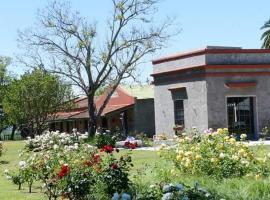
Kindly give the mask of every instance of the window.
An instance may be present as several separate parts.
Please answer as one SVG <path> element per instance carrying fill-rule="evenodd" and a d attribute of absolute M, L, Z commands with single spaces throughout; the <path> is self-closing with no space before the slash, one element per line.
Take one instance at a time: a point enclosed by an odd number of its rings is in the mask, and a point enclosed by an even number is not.
<path fill-rule="evenodd" d="M 184 107 L 183 100 L 174 100 L 174 107 L 175 121 L 175 125 L 179 125 L 184 126 Z"/>
<path fill-rule="evenodd" d="M 227 108 L 228 126 L 230 133 L 242 134 L 243 133 L 247 134 L 249 139 L 254 139 L 254 104 L 253 106 L 254 98 L 252 97 L 228 97 L 227 100 Z"/>

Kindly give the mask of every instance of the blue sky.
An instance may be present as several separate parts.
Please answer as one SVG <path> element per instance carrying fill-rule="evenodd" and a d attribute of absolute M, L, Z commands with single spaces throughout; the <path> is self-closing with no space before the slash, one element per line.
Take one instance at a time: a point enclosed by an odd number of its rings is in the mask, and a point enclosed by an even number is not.
<path fill-rule="evenodd" d="M 225 0 L 221 1 L 213 0 L 164 0 L 159 6 L 159 10 L 154 20 L 158 22 L 168 15 L 176 17 L 178 26 L 183 30 L 178 36 L 172 39 L 167 48 L 157 53 L 154 57 L 201 47 L 208 45 L 240 46 L 246 48 L 260 48 L 262 43 L 260 39 L 262 32 L 260 28 L 270 17 L 269 9 L 270 5 L 270 0 Z M 46 4 L 46 0 L 10 0 L 6 1 L 2 1 L 0 5 L 0 55 L 13 57 L 14 53 L 18 52 L 16 41 L 18 29 L 23 29 L 34 24 L 37 11 L 38 8 L 42 8 Z M 80 11 L 82 15 L 86 17 L 90 21 L 94 20 L 98 22 L 98 25 L 101 31 L 104 24 L 104 21 L 110 13 L 110 0 L 71 0 L 72 7 Z M 150 61 L 141 68 L 145 78 L 152 72 L 152 67 Z M 11 70 L 18 74 L 22 73 L 22 68 L 13 66 Z"/>

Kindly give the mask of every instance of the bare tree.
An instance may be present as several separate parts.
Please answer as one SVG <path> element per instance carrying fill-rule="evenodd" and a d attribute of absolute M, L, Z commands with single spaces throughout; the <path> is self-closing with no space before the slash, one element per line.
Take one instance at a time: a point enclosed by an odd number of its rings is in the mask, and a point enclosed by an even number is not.
<path fill-rule="evenodd" d="M 110 98 L 119 84 L 124 80 L 130 78 L 136 78 L 136 66 L 143 62 L 146 56 L 153 53 L 162 48 L 167 40 L 173 35 L 169 30 L 172 26 L 173 20 L 167 18 L 162 24 L 154 25 L 152 17 L 156 10 L 156 5 L 160 0 L 111 0 L 113 7 L 112 15 L 107 22 L 107 30 L 100 35 L 97 34 L 96 23 L 91 24 L 77 12 L 72 12 L 71 8 L 69 3 L 60 3 L 55 1 L 38 14 L 38 23 L 36 28 L 31 28 L 19 33 L 19 45 L 26 50 L 20 61 L 29 66 L 44 68 L 49 72 L 59 74 L 69 79 L 72 83 L 80 88 L 88 98 L 89 123 L 88 127 L 89 135 L 93 135 L 97 127 L 97 122 Z M 96 92 L 100 87 L 109 87 L 110 89 L 106 94 L 106 98 L 102 106 L 97 110 L 94 100 Z M 97 37 L 105 35 L 103 40 Z"/>

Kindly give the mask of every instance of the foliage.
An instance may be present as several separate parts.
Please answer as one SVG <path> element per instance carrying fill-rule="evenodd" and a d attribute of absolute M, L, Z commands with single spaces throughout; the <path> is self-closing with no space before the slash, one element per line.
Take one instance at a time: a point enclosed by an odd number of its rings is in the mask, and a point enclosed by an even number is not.
<path fill-rule="evenodd" d="M 269 131 L 268 127 L 264 127 L 260 133 L 260 135 L 259 135 L 261 139 L 266 139 L 267 135 L 268 137 Z"/>
<path fill-rule="evenodd" d="M 4 57 L 0 56 L 0 135 L 2 131 L 2 130 L 6 128 L 10 125 L 7 114 L 4 112 L 3 107 L 3 99 L 5 95 L 6 91 L 7 93 L 7 88 L 11 80 L 11 78 L 8 74 L 7 68 L 11 61 L 11 59 L 7 57 Z"/>
<path fill-rule="evenodd" d="M 3 98 L 6 88 L 6 87 L 8 84 L 10 80 L 10 76 L 8 76 L 7 68 L 11 61 L 12 60 L 8 57 L 4 57 L 0 56 L 0 105 L 2 102 Z"/>
<path fill-rule="evenodd" d="M 182 172 L 198 175 L 206 175 L 218 179 L 230 178 L 234 177 L 253 176 L 257 177 L 260 176 L 269 176 L 270 170 L 270 164 L 268 156 L 266 154 L 261 158 L 255 156 L 253 151 L 249 149 L 247 144 L 242 142 L 236 142 L 235 137 L 229 136 L 228 129 L 219 129 L 215 132 L 211 132 L 201 135 L 201 141 L 198 142 L 197 138 L 187 137 L 179 139 L 179 146 L 174 150 L 164 150 L 174 162 L 176 167 Z"/>
<path fill-rule="evenodd" d="M 219 195 L 214 193 L 212 193 L 201 187 L 200 187 L 198 183 L 195 183 L 194 187 L 191 187 L 187 185 L 181 184 L 171 184 L 173 183 L 163 185 L 158 183 L 157 184 L 148 186 L 147 188 L 138 190 L 135 189 L 131 195 L 126 193 L 121 194 L 117 193 L 114 193 L 112 200 L 118 200 L 122 199 L 131 200 L 131 196 L 135 200 L 188 200 L 219 200 L 223 198 Z"/>
<path fill-rule="evenodd" d="M 127 155 L 122 156 L 118 159 L 117 159 L 110 153 L 109 153 L 105 156 L 102 168 L 102 174 L 101 172 L 99 177 L 98 175 L 98 181 L 105 183 L 106 183 L 104 189 L 105 193 L 111 195 L 116 192 L 121 193 L 121 192 L 129 190 L 130 185 L 129 174 L 130 167 L 133 166 L 131 162 L 131 157 Z"/>
<path fill-rule="evenodd" d="M 192 175 L 188 173 L 183 174 L 173 167 L 173 163 L 160 157 L 158 157 L 154 151 L 147 151 L 142 150 L 138 151 L 132 151 L 131 155 L 134 166 L 129 173 L 130 179 L 132 182 L 131 191 L 125 191 L 129 194 L 132 194 L 132 197 L 135 198 L 134 194 L 138 194 L 136 197 L 141 193 L 145 194 L 151 190 L 162 192 L 160 188 L 165 184 L 171 183 L 175 185 L 177 183 L 182 183 L 193 188 L 195 182 L 200 183 L 200 186 L 204 188 L 212 194 L 218 194 L 224 197 L 220 199 L 232 200 L 239 199 L 252 200 L 256 199 L 265 200 L 269 200 L 270 196 L 269 192 L 270 188 L 270 179 L 266 177 L 261 176 L 257 179 L 252 176 L 247 176 L 240 178 L 225 179 L 221 181 L 218 181 L 206 175 Z M 16 190 L 16 186 L 11 184 L 10 180 L 8 180 L 1 174 L 5 169 L 9 169 L 11 171 L 16 169 L 19 160 L 18 155 L 18 150 L 23 148 L 24 144 L 24 141 L 14 141 L 10 142 L 4 142 L 5 149 L 9 150 L 0 158 L 0 160 L 6 162 L 6 164 L 0 164 L 0 200 L 16 199 L 19 200 L 30 199 L 34 200 L 47 199 L 42 193 L 44 190 L 40 190 L 41 183 L 37 180 L 33 186 L 33 193 L 27 193 L 27 182 L 22 186 L 22 190 Z M 167 169 L 171 181 L 163 182 L 160 186 L 160 178 L 155 176 L 156 169 L 152 167 L 156 164 L 158 169 Z M 270 150 L 269 144 L 264 146 L 258 145 L 250 147 L 256 156 L 262 156 L 267 154 Z M 101 185 L 95 184 L 95 200 L 102 200 L 111 199 L 111 196 L 108 198 L 101 194 L 103 186 L 103 184 Z M 116 157 L 119 157 L 130 150 L 120 150 L 120 152 L 116 154 Z M 100 188 L 101 192 L 98 194 L 98 188 Z M 134 176 L 139 177 L 134 181 Z M 174 173 L 170 173 L 173 169 Z M 154 189 L 150 189 L 155 185 Z"/>
<path fill-rule="evenodd" d="M 135 141 L 127 141 L 124 143 L 124 147 L 131 149 L 135 149 L 137 146 L 137 142 Z"/>
<path fill-rule="evenodd" d="M 185 200 L 190 200 L 188 199 L 197 200 L 218 200 L 222 199 L 219 195 L 215 194 L 212 194 L 205 189 L 200 187 L 198 183 L 197 184 L 196 182 L 194 187 L 187 186 L 183 184 L 179 184 L 180 183 L 173 185 L 174 184 L 164 185 L 162 191 L 163 193 L 162 200 L 180 200 L 178 199 Z"/>
<path fill-rule="evenodd" d="M 150 185 L 143 186 L 142 188 L 142 184 L 138 185 L 135 184 L 134 186 L 135 186 L 133 190 L 133 194 L 134 194 L 136 200 L 154 200 L 161 199 L 162 195 L 162 191 L 160 185 L 157 184 L 153 185 L 153 184 L 149 186 Z"/>
<path fill-rule="evenodd" d="M 106 145 L 109 145 L 114 147 L 117 139 L 117 136 L 112 134 L 108 131 L 101 133 L 97 133 L 94 138 L 94 142 L 93 140 L 94 145 L 98 147 L 99 148 L 101 148 Z"/>
<path fill-rule="evenodd" d="M 161 134 L 156 135 L 156 140 L 167 140 L 168 139 L 166 135 L 166 134 L 163 133 Z"/>
<path fill-rule="evenodd" d="M 21 187 L 22 185 L 25 181 L 21 174 L 19 173 L 10 173 L 9 170 L 5 170 L 4 173 L 5 174 L 7 179 L 11 179 L 13 184 L 18 185 L 18 190 L 21 190 Z"/>
<path fill-rule="evenodd" d="M 262 34 L 261 39 L 262 40 L 263 40 L 262 48 L 269 49 L 270 47 L 270 20 L 266 21 L 265 24 L 260 28 L 266 31 Z"/>
<path fill-rule="evenodd" d="M 143 143 L 143 145 L 148 146 L 152 146 L 153 144 L 153 139 L 148 137 L 147 134 L 146 134 L 142 132 L 140 133 L 135 135 L 135 137 L 137 140 L 141 140 Z"/>
<path fill-rule="evenodd" d="M 130 182 L 128 175 L 129 170 L 132 165 L 130 156 L 122 156 L 118 159 L 115 158 L 113 152 L 117 150 L 108 145 L 99 150 L 91 145 L 84 143 L 84 139 L 87 138 L 87 134 L 83 135 L 69 135 L 64 133 L 54 132 L 48 132 L 44 135 L 33 138 L 34 139 L 29 138 L 21 155 L 21 160 L 19 163 L 19 170 L 17 174 L 9 175 L 13 181 L 18 179 L 20 180 L 15 182 L 20 185 L 27 182 L 29 187 L 29 192 L 31 192 L 32 184 L 36 181 L 41 182 L 44 188 L 43 190 L 46 196 L 50 199 L 66 198 L 67 199 L 97 199 L 96 195 L 106 198 L 110 197 L 115 191 L 121 192 L 124 190 L 129 188 Z"/>
<path fill-rule="evenodd" d="M 46 125 L 47 121 L 55 118 L 54 112 L 55 113 L 67 107 L 65 103 L 64 105 L 64 101 L 69 99 L 71 95 L 71 91 L 69 86 L 65 85 L 57 76 L 49 74 L 40 70 L 34 70 L 33 72 L 22 75 L 21 79 L 13 81 L 8 88 L 8 90 L 4 98 L 3 104 L 4 106 L 4 111 L 8 114 L 9 118 L 13 124 L 21 125 L 22 124 L 29 128 L 31 138 L 33 135 L 40 134 L 46 129 Z"/>

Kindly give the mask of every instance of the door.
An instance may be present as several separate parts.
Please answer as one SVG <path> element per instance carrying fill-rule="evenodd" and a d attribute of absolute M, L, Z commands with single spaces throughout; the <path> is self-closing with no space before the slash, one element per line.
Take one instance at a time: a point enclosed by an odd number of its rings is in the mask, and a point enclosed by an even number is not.
<path fill-rule="evenodd" d="M 248 139 L 254 139 L 255 134 L 254 133 L 254 104 L 253 106 L 254 98 L 252 97 L 228 97 L 227 100 L 227 108 L 228 124 L 228 128 L 230 133 L 241 134 L 245 133 L 248 137 Z"/>

